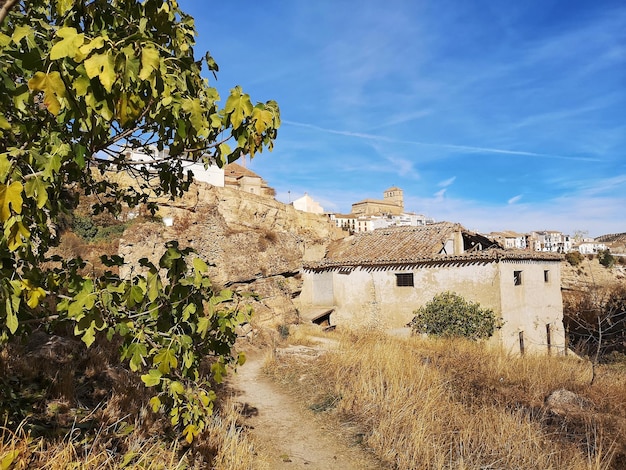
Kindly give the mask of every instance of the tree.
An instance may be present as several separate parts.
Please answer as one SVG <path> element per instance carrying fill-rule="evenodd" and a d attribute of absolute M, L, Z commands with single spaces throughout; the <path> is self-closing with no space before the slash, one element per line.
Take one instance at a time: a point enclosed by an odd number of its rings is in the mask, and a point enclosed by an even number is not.
<path fill-rule="evenodd" d="M 570 292 L 564 298 L 564 325 L 571 345 L 580 354 L 587 356 L 592 366 L 592 374 L 591 383 L 593 384 L 597 374 L 597 365 L 609 358 L 612 353 L 626 354 L 626 287 L 619 285 L 604 287 L 593 285 L 583 290 Z"/>
<path fill-rule="evenodd" d="M 468 302 L 464 298 L 453 292 L 444 292 L 434 296 L 434 298 L 414 312 L 415 316 L 411 323 L 413 330 L 418 333 L 425 333 L 432 336 L 451 337 L 461 337 L 473 340 L 484 339 L 491 337 L 497 329 L 501 328 L 501 321 L 496 316 L 493 310 L 481 308 L 479 303 Z"/>
<path fill-rule="evenodd" d="M 565 254 L 565 259 L 570 265 L 575 267 L 582 263 L 583 259 L 584 261 L 584 256 L 578 251 L 571 251 Z"/>
<path fill-rule="evenodd" d="M 615 263 L 615 259 L 612 254 L 611 254 L 609 249 L 601 250 L 598 254 L 598 260 L 600 264 L 607 268 L 611 268 L 613 267 Z"/>
<path fill-rule="evenodd" d="M 239 86 L 232 89 L 223 108 L 218 107 L 219 94 L 201 74 L 203 66 L 215 76 L 219 66 L 208 53 L 198 61 L 194 55 L 194 20 L 179 9 L 176 0 L 22 0 L 0 0 L 0 230 L 0 338 L 5 341 L 15 335 L 27 335 L 33 328 L 69 324 L 88 347 L 101 335 L 121 340 L 121 360 L 141 375 L 147 387 L 154 387 L 153 409 L 168 411 L 173 425 L 179 426 L 189 441 L 204 427 L 214 399 L 206 378 L 200 376 L 199 363 L 206 354 L 214 356 L 213 377 L 219 381 L 227 365 L 243 361 L 242 357 L 231 354 L 236 326 L 248 318 L 248 313 L 238 308 L 233 292 L 213 292 L 205 272 L 208 265 L 171 241 L 158 265 L 142 260 L 143 274 L 124 280 L 111 271 L 96 279 L 82 274 L 83 260 L 50 258 L 49 249 L 58 241 L 57 220 L 75 207 L 79 193 L 99 196 L 93 212 L 108 211 L 117 215 L 123 206 L 146 204 L 151 211 L 157 210 L 153 196 L 179 197 L 190 187 L 192 176 L 183 172 L 183 159 L 221 165 L 272 147 L 280 122 L 278 105 L 272 101 L 254 104 Z M 149 167 L 127 159 L 128 148 L 141 149 L 152 155 L 154 146 L 159 152 Z M 105 176 L 110 172 L 127 171 L 137 183 L 124 186 Z M 108 267 L 123 265 L 124 260 L 116 256 L 104 260 Z"/>

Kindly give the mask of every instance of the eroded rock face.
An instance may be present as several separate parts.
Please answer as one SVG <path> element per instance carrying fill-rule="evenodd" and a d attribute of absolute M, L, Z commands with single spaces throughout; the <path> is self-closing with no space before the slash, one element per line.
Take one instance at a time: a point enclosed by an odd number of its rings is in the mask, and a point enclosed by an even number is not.
<path fill-rule="evenodd" d="M 218 188 L 203 184 L 193 186 L 187 195 L 173 205 L 165 203 L 161 206 L 160 215 L 173 221 L 171 227 L 157 222 L 132 225 L 131 229 L 125 232 L 120 243 L 119 254 L 137 268 L 139 259 L 146 257 L 156 264 L 164 251 L 164 242 L 177 239 L 181 247 L 191 246 L 202 259 L 214 265 L 210 269 L 210 275 L 217 286 L 229 286 L 236 289 L 254 292 L 260 297 L 254 306 L 258 318 L 277 322 L 293 320 L 298 315 L 291 299 L 298 294 L 301 286 L 298 274 L 304 261 L 314 261 L 322 258 L 330 241 L 346 235 L 324 216 L 297 211 L 292 206 L 283 204 L 267 197 L 259 196 L 228 188 Z"/>

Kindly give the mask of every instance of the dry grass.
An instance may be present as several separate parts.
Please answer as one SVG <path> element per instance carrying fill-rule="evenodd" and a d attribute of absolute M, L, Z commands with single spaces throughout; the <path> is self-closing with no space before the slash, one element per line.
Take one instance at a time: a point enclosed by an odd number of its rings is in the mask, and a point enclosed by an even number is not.
<path fill-rule="evenodd" d="M 217 470 L 251 470 L 268 468 L 265 460 L 257 453 L 254 445 L 245 432 L 238 426 L 237 421 L 240 417 L 233 404 L 229 404 L 215 415 L 209 426 L 192 447 L 181 445 L 179 441 L 169 441 L 160 436 L 147 437 L 142 433 L 131 432 L 127 434 L 122 425 L 116 430 L 102 427 L 94 435 L 82 436 L 78 429 L 74 429 L 65 435 L 55 439 L 47 438 L 33 438 L 21 428 L 13 432 L 5 428 L 0 428 L 0 468 L 23 469 L 35 468 L 52 470 L 79 469 L 170 469 L 209 468 Z"/>
<path fill-rule="evenodd" d="M 588 386 L 590 370 L 587 364 L 571 358 L 539 356 L 509 356 L 474 343 L 464 342 L 424 340 L 419 338 L 402 339 L 371 332 L 345 334 L 340 340 L 339 347 L 306 364 L 300 360 L 278 359 L 270 369 L 275 377 L 286 383 L 313 407 L 317 406 L 361 428 L 364 442 L 382 460 L 395 468 L 471 469 L 488 468 L 595 469 L 624 468 L 626 453 L 626 374 L 605 369 L 594 386 Z M 563 414 L 557 414 L 545 405 L 545 399 L 551 392 L 563 388 L 577 393 L 589 406 Z"/>

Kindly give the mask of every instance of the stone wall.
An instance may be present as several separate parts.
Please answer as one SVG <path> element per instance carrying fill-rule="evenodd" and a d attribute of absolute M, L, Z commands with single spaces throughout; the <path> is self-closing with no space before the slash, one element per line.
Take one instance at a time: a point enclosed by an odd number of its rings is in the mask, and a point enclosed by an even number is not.
<path fill-rule="evenodd" d="M 238 290 L 254 292 L 259 297 L 254 306 L 259 319 L 272 322 L 292 321 L 298 317 L 292 299 L 301 290 L 300 271 L 303 261 L 316 261 L 324 256 L 327 244 L 334 239 L 342 237 L 346 234 L 332 224 L 326 216 L 301 212 L 270 198 L 228 188 L 220 188 L 200 183 L 194 185 L 184 197 L 174 203 L 161 201 L 159 215 L 171 220 L 172 226 L 157 222 L 135 224 L 125 232 L 120 243 L 119 253 L 136 269 L 139 259 L 146 257 L 156 264 L 164 251 L 164 242 L 177 239 L 181 247 L 191 246 L 203 260 L 214 265 L 210 269 L 210 275 L 217 287 L 230 286 Z"/>

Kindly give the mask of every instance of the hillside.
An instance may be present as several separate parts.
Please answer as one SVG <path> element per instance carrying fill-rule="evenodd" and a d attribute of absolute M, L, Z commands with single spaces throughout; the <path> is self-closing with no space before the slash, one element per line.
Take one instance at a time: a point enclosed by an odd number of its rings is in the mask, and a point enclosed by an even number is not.
<path fill-rule="evenodd" d="M 626 265 L 621 264 L 617 264 L 612 268 L 608 269 L 600 264 L 597 258 L 590 260 L 587 257 L 579 266 L 573 266 L 564 260 L 562 263 L 562 286 L 564 291 L 584 289 L 594 285 L 599 286 L 609 286 L 618 283 L 626 283 Z"/>
<path fill-rule="evenodd" d="M 173 206 L 162 203 L 159 215 L 173 223 L 170 227 L 158 222 L 147 222 L 133 225 L 131 230 L 127 230 L 120 241 L 119 254 L 136 267 L 138 260 L 145 257 L 156 263 L 163 252 L 163 243 L 169 240 L 178 240 L 182 247 L 189 246 L 194 248 L 200 257 L 214 265 L 210 269 L 211 278 L 217 287 L 231 286 L 239 290 L 253 292 L 260 297 L 254 306 L 257 318 L 277 323 L 296 320 L 297 311 L 291 300 L 300 291 L 299 271 L 304 261 L 314 261 L 322 258 L 330 241 L 346 235 L 324 216 L 301 212 L 274 199 L 228 188 L 215 187 L 201 183 L 193 186 L 187 195 Z"/>

